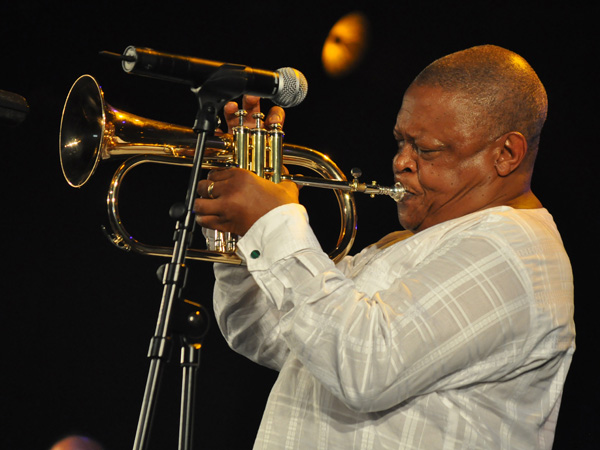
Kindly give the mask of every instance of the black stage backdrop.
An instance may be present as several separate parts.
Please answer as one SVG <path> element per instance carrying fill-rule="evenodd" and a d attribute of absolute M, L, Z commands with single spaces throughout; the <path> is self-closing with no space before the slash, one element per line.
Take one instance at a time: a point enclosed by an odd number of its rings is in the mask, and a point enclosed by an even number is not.
<path fill-rule="evenodd" d="M 0 9 L 0 89 L 25 96 L 31 111 L 22 124 L 0 129 L 2 168 L 3 293 L 1 307 L 2 361 L 0 446 L 4 449 L 45 449 L 65 434 L 80 433 L 95 437 L 110 450 L 131 449 L 148 369 L 147 350 L 155 325 L 163 288 L 154 272 L 166 260 L 117 251 L 104 237 L 99 226 L 108 224 L 105 201 L 108 183 L 118 164 L 107 161 L 89 183 L 79 190 L 70 188 L 62 177 L 58 156 L 58 137 L 62 106 L 73 80 L 85 73 L 96 76 L 112 106 L 146 117 L 191 126 L 196 110 L 195 98 L 185 86 L 125 74 L 117 62 L 97 56 L 103 50 L 121 53 L 128 45 L 275 70 L 289 65 L 303 71 L 309 82 L 309 96 L 300 106 L 288 110 L 285 141 L 310 147 L 330 155 L 347 175 L 354 166 L 362 167 L 365 181 L 391 182 L 390 161 L 395 150 L 391 131 L 404 89 L 420 69 L 435 58 L 476 44 L 493 43 L 514 50 L 530 61 L 547 88 L 551 105 L 533 187 L 557 221 L 575 272 L 578 348 L 566 386 L 555 445 L 556 450 L 594 448 L 598 401 L 595 341 L 598 337 L 592 290 L 597 265 L 596 130 L 591 119 L 597 117 L 597 33 L 591 21 L 592 5 L 575 2 L 438 2 L 342 4 L 259 1 L 241 2 L 51 2 L 24 0 L 5 2 Z M 198 381 L 195 449 L 250 449 L 275 372 L 251 364 L 227 348 L 214 323 L 204 343 Z M 126 225 L 140 240 L 169 245 L 173 224 L 166 214 L 170 205 L 184 196 L 188 173 L 155 166 L 131 174 L 121 202 Z M 368 54 L 357 70 L 340 80 L 326 77 L 320 63 L 321 47 L 330 28 L 341 16 L 358 8 L 370 19 L 372 32 Z M 176 448 L 181 373 L 176 356 L 165 372 L 151 442 L 151 449 Z M 359 231 L 352 253 L 397 227 L 393 203 L 388 199 L 359 197 Z M 324 248 L 337 237 L 326 194 L 313 195 L 305 188 L 302 194 Z M 186 296 L 211 310 L 212 269 L 209 263 L 193 261 Z"/>

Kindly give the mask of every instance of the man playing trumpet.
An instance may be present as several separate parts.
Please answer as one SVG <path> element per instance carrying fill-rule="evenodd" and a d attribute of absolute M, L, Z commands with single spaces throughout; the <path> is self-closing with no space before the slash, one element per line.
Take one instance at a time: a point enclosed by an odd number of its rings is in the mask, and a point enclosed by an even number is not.
<path fill-rule="evenodd" d="M 399 146 L 392 165 L 395 179 L 408 191 L 397 205 L 399 222 L 404 230 L 390 234 L 353 257 L 347 257 L 335 265 L 321 249 L 309 225 L 305 210 L 298 202 L 298 188 L 291 182 L 274 183 L 241 169 L 214 170 L 199 184 L 195 212 L 201 226 L 239 234 L 238 251 L 245 266 L 215 265 L 214 309 L 221 331 L 232 348 L 256 362 L 279 371 L 255 443 L 255 448 L 490 449 L 551 449 L 564 382 L 574 350 L 573 289 L 571 267 L 553 219 L 529 188 L 548 103 L 544 87 L 529 64 L 521 56 L 497 46 L 477 46 L 439 59 L 423 70 L 406 90 L 393 132 Z M 275 106 L 266 117 L 266 123 L 284 122 L 284 110 Z M 236 104 L 227 104 L 224 114 L 230 128 L 234 125 Z M 245 98 L 243 106 L 250 114 L 259 110 L 258 98 Z"/>

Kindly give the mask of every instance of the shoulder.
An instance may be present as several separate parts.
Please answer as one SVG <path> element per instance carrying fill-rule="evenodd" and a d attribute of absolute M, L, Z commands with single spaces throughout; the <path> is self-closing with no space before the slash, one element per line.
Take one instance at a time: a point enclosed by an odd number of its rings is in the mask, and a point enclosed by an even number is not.
<path fill-rule="evenodd" d="M 478 255 L 487 254 L 488 259 L 494 257 L 509 261 L 523 273 L 527 273 L 534 278 L 543 267 L 547 270 L 557 270 L 559 275 L 570 273 L 570 262 L 557 227 L 550 213 L 545 208 L 525 209 L 515 209 L 508 207 L 500 207 L 483 211 L 464 217 L 462 221 L 458 220 L 453 226 L 449 226 L 444 235 L 438 237 L 437 251 L 445 251 L 449 249 L 459 253 L 472 252 Z"/>
<path fill-rule="evenodd" d="M 543 208 L 525 209 L 519 209 L 503 206 L 475 212 L 437 225 L 418 234 L 424 238 L 444 240 L 459 237 L 479 236 L 483 237 L 487 236 L 491 239 L 535 241 L 541 239 L 552 239 L 560 241 L 560 235 L 553 219 L 547 210 Z"/>
<path fill-rule="evenodd" d="M 517 209 L 503 206 L 480 211 L 442 223 L 416 234 L 411 240 L 419 253 L 433 255 L 447 252 L 464 254 L 466 252 L 473 252 L 477 255 L 492 253 L 513 260 L 525 260 L 530 263 L 537 259 L 545 260 L 549 258 L 560 260 L 564 263 L 568 258 L 560 235 L 552 217 L 546 209 Z"/>
<path fill-rule="evenodd" d="M 504 241 L 518 243 L 525 245 L 538 245 L 541 243 L 553 243 L 561 247 L 563 246 L 561 237 L 552 216 L 545 208 L 518 209 L 503 207 L 505 208 L 493 208 L 488 211 L 483 212 L 482 219 L 478 226 L 474 226 L 471 231 L 473 233 L 488 234 Z"/>

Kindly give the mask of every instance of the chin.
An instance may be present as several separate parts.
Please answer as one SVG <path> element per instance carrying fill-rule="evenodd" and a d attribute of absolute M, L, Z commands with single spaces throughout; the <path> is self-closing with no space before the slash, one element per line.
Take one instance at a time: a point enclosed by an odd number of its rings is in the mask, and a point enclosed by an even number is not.
<path fill-rule="evenodd" d="M 405 214 L 398 213 L 398 219 L 400 226 L 404 229 L 409 231 L 416 232 L 416 228 L 419 226 L 413 222 L 414 221 L 408 219 Z"/>
<path fill-rule="evenodd" d="M 407 216 L 406 211 L 403 211 L 404 209 L 400 203 L 398 203 L 397 210 L 397 215 L 398 221 L 401 227 L 405 229 L 410 229 L 406 227 L 410 226 L 409 225 L 409 220 L 407 220 Z"/>

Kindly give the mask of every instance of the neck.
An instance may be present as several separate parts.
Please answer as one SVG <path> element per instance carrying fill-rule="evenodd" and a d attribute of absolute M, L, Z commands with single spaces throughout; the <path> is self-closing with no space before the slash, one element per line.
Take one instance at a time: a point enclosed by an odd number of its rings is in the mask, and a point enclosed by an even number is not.
<path fill-rule="evenodd" d="M 529 190 L 518 196 L 506 203 L 506 205 L 517 209 L 531 209 L 542 208 L 543 206 L 539 199 L 535 196 L 531 190 Z"/>

